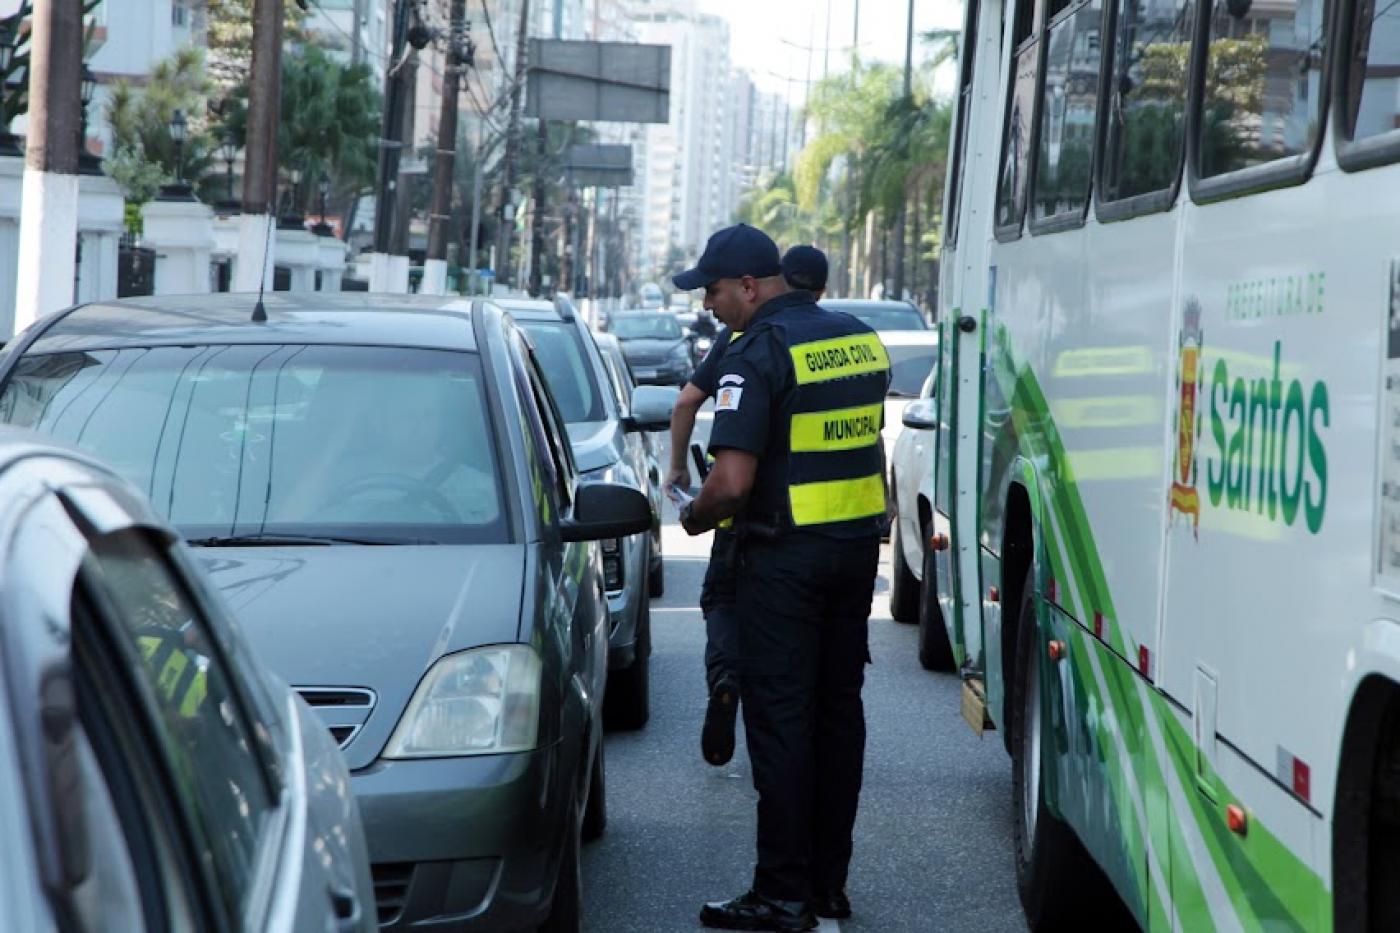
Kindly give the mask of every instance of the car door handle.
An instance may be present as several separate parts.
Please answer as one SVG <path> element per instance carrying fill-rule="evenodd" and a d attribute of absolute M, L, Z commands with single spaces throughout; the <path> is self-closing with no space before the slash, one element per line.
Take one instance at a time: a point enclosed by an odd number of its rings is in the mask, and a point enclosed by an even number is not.
<path fill-rule="evenodd" d="M 359 901 L 352 889 L 339 885 L 333 884 L 328 887 L 328 894 L 335 916 L 337 929 L 346 933 L 352 933 L 361 926 L 361 910 Z"/>

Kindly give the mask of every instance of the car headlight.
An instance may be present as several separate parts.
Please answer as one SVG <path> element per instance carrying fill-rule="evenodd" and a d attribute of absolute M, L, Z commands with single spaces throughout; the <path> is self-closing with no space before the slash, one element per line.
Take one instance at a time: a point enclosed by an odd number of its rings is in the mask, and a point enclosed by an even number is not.
<path fill-rule="evenodd" d="M 529 645 L 503 645 L 463 651 L 440 658 L 423 678 L 389 741 L 383 757 L 397 759 L 493 754 L 531 750 L 537 745 L 542 666 L 538 655 Z"/>

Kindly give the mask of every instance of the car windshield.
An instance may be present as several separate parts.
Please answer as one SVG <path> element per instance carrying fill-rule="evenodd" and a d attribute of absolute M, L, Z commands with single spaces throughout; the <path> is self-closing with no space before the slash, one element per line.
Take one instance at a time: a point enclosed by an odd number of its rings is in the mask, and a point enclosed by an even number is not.
<path fill-rule="evenodd" d="M 37 430 L 90 451 L 139 487 L 180 531 L 189 539 L 315 539 L 372 543 L 486 543 L 506 541 L 508 532 L 479 360 L 475 354 L 421 349 L 300 345 L 217 345 L 113 349 L 36 355 L 20 360 L 0 400 L 0 421 Z"/>
<path fill-rule="evenodd" d="M 596 377 L 578 331 L 569 324 L 544 321 L 520 321 L 535 345 L 536 356 L 561 415 L 568 424 L 602 421 L 606 417 Z"/>
<path fill-rule="evenodd" d="M 822 301 L 822 306 L 832 310 L 837 310 L 850 314 L 877 331 L 914 331 L 929 330 L 928 325 L 918 310 L 911 305 L 901 302 L 858 302 Z"/>
<path fill-rule="evenodd" d="M 620 340 L 652 339 L 669 340 L 681 339 L 682 333 L 680 325 L 672 315 L 661 313 L 636 315 L 615 315 L 611 323 L 610 332 Z"/>
<path fill-rule="evenodd" d="M 891 381 L 887 393 L 892 396 L 917 398 L 936 361 L 937 347 L 932 345 L 886 347 L 891 366 Z"/>

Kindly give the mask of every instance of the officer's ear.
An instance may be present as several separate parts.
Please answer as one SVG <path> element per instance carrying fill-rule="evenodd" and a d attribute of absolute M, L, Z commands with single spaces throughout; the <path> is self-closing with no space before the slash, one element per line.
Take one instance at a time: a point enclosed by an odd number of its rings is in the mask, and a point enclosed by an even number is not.
<path fill-rule="evenodd" d="M 746 275 L 740 278 L 740 287 L 746 301 L 752 302 L 756 300 L 758 296 L 758 281 L 754 276 Z"/>

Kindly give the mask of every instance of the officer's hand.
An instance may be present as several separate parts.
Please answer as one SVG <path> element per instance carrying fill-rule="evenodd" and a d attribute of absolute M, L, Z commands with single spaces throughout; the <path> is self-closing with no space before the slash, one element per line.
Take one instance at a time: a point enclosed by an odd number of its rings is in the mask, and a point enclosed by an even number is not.
<path fill-rule="evenodd" d="M 680 523 L 683 528 L 689 535 L 694 536 L 701 534 L 710 529 L 695 519 L 693 512 L 693 503 L 687 503 L 685 507 L 680 511 L 679 517 Z"/>
<path fill-rule="evenodd" d="M 675 487 L 684 489 L 689 486 L 690 477 L 688 467 L 682 467 L 678 469 L 671 469 L 666 475 L 663 488 Z"/>

